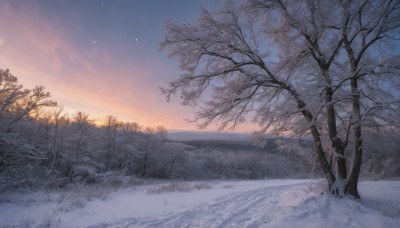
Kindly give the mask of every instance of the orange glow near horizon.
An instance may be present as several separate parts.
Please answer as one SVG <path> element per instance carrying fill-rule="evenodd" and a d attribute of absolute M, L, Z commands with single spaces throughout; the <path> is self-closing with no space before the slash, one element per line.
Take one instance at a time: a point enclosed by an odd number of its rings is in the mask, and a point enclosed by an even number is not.
<path fill-rule="evenodd" d="M 179 75 L 177 66 L 163 58 L 161 54 L 157 53 L 158 41 L 151 46 L 140 39 L 135 39 L 130 43 L 122 44 L 132 48 L 132 52 L 125 51 L 126 48 L 118 43 L 107 43 L 87 35 L 87 28 L 74 21 L 70 22 L 73 26 L 73 33 L 62 27 L 50 18 L 44 16 L 40 8 L 28 2 L 13 2 L 9 3 L 5 2 L 0 8 L 0 68 L 4 69 L 8 68 L 25 88 L 32 88 L 36 85 L 42 85 L 52 94 L 52 98 L 64 107 L 71 116 L 79 110 L 89 114 L 89 118 L 99 123 L 108 115 L 116 116 L 120 121 L 138 123 L 143 126 L 153 127 L 162 125 L 171 130 L 198 130 L 195 123 L 188 123 L 183 119 L 189 119 L 193 117 L 193 110 L 189 107 L 182 106 L 177 96 L 173 102 L 167 103 L 159 91 L 158 87 L 166 85 L 166 82 Z M 217 130 L 214 126 L 205 130 L 209 131 Z M 241 131 L 252 131 L 245 127 Z M 118 46 L 114 50 L 111 45 Z"/>

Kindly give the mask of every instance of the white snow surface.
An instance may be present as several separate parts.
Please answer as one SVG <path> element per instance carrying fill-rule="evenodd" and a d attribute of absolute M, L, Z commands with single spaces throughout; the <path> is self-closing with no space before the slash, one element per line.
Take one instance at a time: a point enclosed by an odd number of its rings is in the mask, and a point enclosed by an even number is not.
<path fill-rule="evenodd" d="M 118 190 L 110 192 L 103 197 L 89 200 L 81 195 L 72 193 L 51 193 L 39 192 L 33 193 L 0 195 L 0 227 L 131 227 L 305 227 L 400 227 L 400 181 L 360 182 L 359 189 L 362 196 L 361 201 L 345 197 L 340 199 L 329 194 L 322 194 L 324 187 L 323 180 L 262 180 L 258 181 L 235 181 L 201 182 L 211 188 L 181 192 L 177 191 L 173 192 L 149 193 L 153 189 L 159 189 L 162 183 Z"/>
<path fill-rule="evenodd" d="M 168 132 L 168 138 L 172 140 L 179 141 L 203 140 L 213 140 L 234 141 L 242 141 L 248 142 L 250 138 L 250 134 L 242 133 L 219 132 L 197 131 L 175 131 L 173 130 Z"/>

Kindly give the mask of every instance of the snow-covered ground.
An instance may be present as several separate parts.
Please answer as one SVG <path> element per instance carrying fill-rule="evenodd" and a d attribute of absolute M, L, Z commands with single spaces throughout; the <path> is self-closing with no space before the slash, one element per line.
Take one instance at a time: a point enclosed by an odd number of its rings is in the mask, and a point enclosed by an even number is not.
<path fill-rule="evenodd" d="M 360 190 L 363 200 L 359 201 L 347 198 L 337 198 L 327 194 L 320 195 L 324 188 L 321 180 L 264 180 L 260 181 L 238 181 L 161 183 L 111 191 L 94 188 L 72 192 L 50 193 L 41 192 L 21 194 L 6 194 L 0 197 L 0 224 L 4 227 L 336 227 L 400 227 L 400 181 L 390 181 L 364 182 L 360 183 Z"/>
<path fill-rule="evenodd" d="M 250 138 L 250 134 L 240 133 L 219 132 L 199 131 L 179 131 L 170 130 L 168 133 L 168 138 L 175 141 L 186 141 L 197 140 L 195 141 L 202 140 L 214 140 L 233 141 L 243 141 L 248 142 Z"/>

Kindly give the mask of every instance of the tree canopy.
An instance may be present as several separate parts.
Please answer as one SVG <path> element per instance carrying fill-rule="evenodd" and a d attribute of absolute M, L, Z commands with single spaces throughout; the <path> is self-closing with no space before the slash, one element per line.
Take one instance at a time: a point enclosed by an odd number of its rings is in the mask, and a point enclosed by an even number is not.
<path fill-rule="evenodd" d="M 166 22 L 166 34 L 160 49 L 167 49 L 170 57 L 179 60 L 182 75 L 169 83 L 162 91 L 169 100 L 175 93 L 179 92 L 184 105 L 196 105 L 200 107 L 196 113 L 195 120 L 200 122 L 199 127 L 206 127 L 213 122 L 219 123 L 220 129 L 231 129 L 246 121 L 252 121 L 260 125 L 259 133 L 291 134 L 302 137 L 311 135 L 314 142 L 314 154 L 327 179 L 331 191 L 337 194 L 349 194 L 359 199 L 357 185 L 364 145 L 362 132 L 381 130 L 390 130 L 399 125 L 399 94 L 400 78 L 398 64 L 400 60 L 398 45 L 400 22 L 400 1 L 385 0 L 375 1 L 315 1 L 248 0 L 244 1 L 225 1 L 219 10 L 213 12 L 203 9 L 197 21 L 193 24 L 187 23 L 180 25 Z M 353 162 L 349 165 L 346 159 L 350 157 Z"/>

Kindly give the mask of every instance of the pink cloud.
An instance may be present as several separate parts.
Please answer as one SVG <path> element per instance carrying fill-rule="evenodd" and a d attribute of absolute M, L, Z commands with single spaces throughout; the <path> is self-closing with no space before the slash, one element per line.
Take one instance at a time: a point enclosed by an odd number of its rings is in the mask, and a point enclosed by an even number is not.
<path fill-rule="evenodd" d="M 100 119 L 111 114 L 124 121 L 134 121 L 146 126 L 163 125 L 170 129 L 197 130 L 194 123 L 188 124 L 184 119 L 193 117 L 192 110 L 181 105 L 177 97 L 172 103 L 165 102 L 165 98 L 161 96 L 158 87 L 163 86 L 168 79 L 165 74 L 169 70 L 167 64 L 150 60 L 144 64 L 133 56 L 127 60 L 105 47 L 99 42 L 93 43 L 93 39 L 88 39 L 86 48 L 74 46 L 70 36 L 80 34 L 68 34 L 57 25 L 41 15 L 40 10 L 29 4 L 21 4 L 17 7 L 5 4 L 0 9 L 0 67 L 10 69 L 13 74 L 17 75 L 24 86 L 30 88 L 36 85 L 44 85 L 52 94 L 54 99 L 65 106 L 66 110 L 70 112 L 83 111 L 89 113 L 92 118 Z M 206 130 L 216 130 L 214 126 Z M 78 27 L 77 33 L 82 29 Z"/>
<path fill-rule="evenodd" d="M 155 78 L 162 73 L 160 69 L 149 69 L 139 65 L 135 60 L 120 62 L 118 56 L 114 56 L 107 50 L 100 49 L 99 43 L 87 43 L 93 46 L 83 50 L 73 46 L 69 39 L 69 34 L 66 34 L 50 21 L 42 17 L 38 9 L 31 5 L 22 5 L 16 8 L 6 4 L 0 9 L 0 36 L 2 41 L 0 47 L 0 67 L 9 69 L 19 77 L 21 83 L 27 87 L 32 87 L 38 84 L 45 86 L 53 95 L 54 99 L 65 105 L 66 109 L 72 112 L 79 110 L 87 112 L 94 118 L 100 118 L 109 114 L 115 115 L 125 121 L 135 121 L 145 125 L 159 125 L 163 124 L 172 129 L 194 129 L 195 125 L 188 126 L 183 118 L 191 116 L 190 111 L 176 102 L 172 104 L 166 103 L 164 98 L 160 95 Z M 149 65 L 158 66 L 157 62 Z M 3 18 L 13 18 L 7 21 Z"/>

